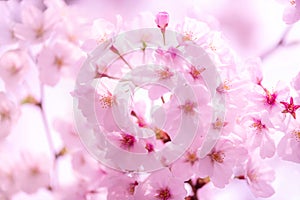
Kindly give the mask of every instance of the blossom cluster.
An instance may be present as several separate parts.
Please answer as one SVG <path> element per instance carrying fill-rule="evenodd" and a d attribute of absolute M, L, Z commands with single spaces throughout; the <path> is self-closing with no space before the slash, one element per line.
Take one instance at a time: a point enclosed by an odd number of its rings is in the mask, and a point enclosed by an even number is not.
<path fill-rule="evenodd" d="M 78 11 L 61 0 L 22 1 L 10 0 L 0 4 L 0 54 L 0 199 L 64 199 L 68 200 L 135 199 L 185 200 L 212 199 L 215 188 L 225 188 L 232 183 L 246 184 L 254 197 L 270 197 L 276 192 L 272 184 L 275 179 L 275 172 L 267 161 L 275 158 L 300 164 L 300 71 L 288 84 L 280 82 L 272 88 L 268 88 L 262 71 L 263 65 L 259 57 L 241 61 L 231 47 L 230 43 L 211 21 L 186 17 L 172 28 L 169 22 L 173 19 L 167 12 L 141 15 L 131 22 L 124 21 L 121 16 L 117 16 L 116 24 L 100 18 L 94 19 L 78 15 Z M 32 123 L 35 127 L 44 126 L 39 134 L 44 134 L 48 151 L 45 155 L 35 151 L 18 149 L 14 142 L 31 130 L 27 124 L 18 129 L 20 119 L 27 109 L 38 111 L 38 119 Z M 74 106 L 79 112 L 85 125 L 78 125 L 69 110 L 64 112 L 56 107 L 49 107 L 47 91 L 59 91 L 65 82 L 73 85 L 67 95 L 78 100 Z M 300 18 L 299 9 L 300 1 L 292 1 L 282 16 L 286 23 L 296 23 Z M 93 145 L 94 151 L 109 161 L 105 163 L 97 162 L 84 148 Z M 62 112 L 63 117 L 50 119 L 51 108 L 58 113 Z M 141 94 L 126 96 L 119 88 Z M 130 155 L 136 154 L 145 154 L 143 162 Z M 55 95 L 54 104 L 58 106 L 64 100 Z M 103 51 L 109 52 L 105 57 L 93 59 Z M 123 32 L 136 33 L 129 38 L 122 37 Z M 37 138 L 30 138 L 38 147 L 42 146 Z M 109 167 L 115 159 L 119 162 L 113 169 Z M 130 152 L 128 157 L 120 155 L 119 151 Z M 168 28 L 176 32 L 176 37 L 172 38 Z M 90 130 L 94 133 L 92 138 L 85 138 Z M 124 43 L 117 45 L 119 34 Z M 146 21 L 151 29 L 142 29 Z M 220 105 L 214 98 L 224 99 Z M 201 48 L 203 52 L 199 53 L 193 47 Z M 152 35 L 152 30 L 158 31 L 159 35 Z M 89 65 L 87 69 L 82 70 L 81 65 Z M 159 167 L 153 165 L 158 159 Z M 88 82 L 85 86 L 77 83 Z M 138 164 L 138 169 L 132 170 Z M 174 158 L 169 161 L 168 156 Z M 140 28 L 134 32 L 129 31 Z"/>

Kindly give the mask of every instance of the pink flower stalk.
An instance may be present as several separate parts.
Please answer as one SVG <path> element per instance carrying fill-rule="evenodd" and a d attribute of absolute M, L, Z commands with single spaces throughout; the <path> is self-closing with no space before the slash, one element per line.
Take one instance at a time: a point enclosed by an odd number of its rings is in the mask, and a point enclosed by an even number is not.
<path fill-rule="evenodd" d="M 168 27 L 169 19 L 169 14 L 166 12 L 159 12 L 156 16 L 155 23 L 157 24 L 158 28 L 160 28 L 161 31 L 163 36 L 163 41 L 164 45 L 166 44 L 165 37 L 165 32 L 167 25 Z"/>

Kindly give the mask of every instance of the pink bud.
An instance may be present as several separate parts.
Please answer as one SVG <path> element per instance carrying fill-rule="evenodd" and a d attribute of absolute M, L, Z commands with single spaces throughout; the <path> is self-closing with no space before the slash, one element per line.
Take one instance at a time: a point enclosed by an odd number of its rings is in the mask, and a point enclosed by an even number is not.
<path fill-rule="evenodd" d="M 159 12 L 156 16 L 156 17 L 155 21 L 157 25 L 161 30 L 166 30 L 164 29 L 168 26 L 169 20 L 169 14 L 166 12 Z"/>

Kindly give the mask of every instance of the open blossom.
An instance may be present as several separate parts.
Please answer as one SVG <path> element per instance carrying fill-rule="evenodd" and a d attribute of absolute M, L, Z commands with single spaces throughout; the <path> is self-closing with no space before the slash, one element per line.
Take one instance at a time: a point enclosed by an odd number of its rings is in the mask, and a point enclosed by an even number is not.
<path fill-rule="evenodd" d="M 155 199 L 160 200 L 172 200 L 183 199 L 186 195 L 186 191 L 184 188 L 184 183 L 172 175 L 168 168 L 164 168 L 164 169 L 154 172 L 142 183 L 138 185 L 137 190 L 135 195 L 135 199 L 151 200 Z"/>
<path fill-rule="evenodd" d="M 36 157 L 38 156 L 33 157 L 32 155 L 24 155 L 23 158 L 20 163 L 22 166 L 18 171 L 16 176 L 17 182 L 21 190 L 27 193 L 32 193 L 36 192 L 39 188 L 47 188 L 52 185 L 50 185 L 50 175 L 49 173 L 51 165 L 49 165 L 49 160 L 47 160 L 47 157 Z M 30 184 L 28 184 L 28 180 L 30 180 Z"/>
<path fill-rule="evenodd" d="M 118 26 L 120 25 L 116 25 L 116 26 L 110 22 L 103 19 L 95 19 L 92 24 L 91 29 L 90 27 L 91 31 L 90 37 L 87 38 L 84 42 L 82 46 L 82 49 L 86 51 L 90 51 L 92 50 L 102 43 L 106 41 L 116 34 L 118 31 L 119 27 Z M 117 18 L 117 24 L 120 24 L 122 20 L 121 18 Z"/>
<path fill-rule="evenodd" d="M 28 72 L 28 65 L 29 65 L 27 56 L 23 51 L 19 50 L 12 50 L 4 53 L 0 58 L 0 76 L 4 81 L 7 89 L 14 89 L 20 85 L 24 81 L 24 77 L 27 70 Z"/>
<path fill-rule="evenodd" d="M 18 41 L 17 40 L 17 39 L 14 32 L 14 27 L 16 23 L 16 21 L 19 21 L 20 15 L 19 17 L 20 10 L 20 6 L 18 2 L 16 1 L 4 1 L 6 2 L 1 2 L 0 7 L 1 18 L 0 21 L 0 31 L 1 29 L 0 36 L 0 43 L 1 45 L 12 44 Z"/>
<path fill-rule="evenodd" d="M 62 139 L 64 143 L 64 147 L 67 152 L 71 152 L 78 149 L 81 149 L 80 146 L 81 148 L 80 144 L 81 144 L 79 136 L 77 132 L 74 124 L 68 121 L 61 119 L 55 119 L 53 122 L 53 124 L 54 130 L 58 132 Z M 65 150 L 63 149 L 62 149 L 63 151 Z"/>
<path fill-rule="evenodd" d="M 295 162 L 300 163 L 300 124 L 298 121 L 294 121 L 292 122 L 291 122 L 290 126 L 287 131 L 284 132 L 284 135 L 280 141 L 277 148 L 277 152 L 278 154 L 282 159 Z"/>
<path fill-rule="evenodd" d="M 19 116 L 19 111 L 17 107 L 14 102 L 9 99 L 4 92 L 0 92 L 0 128 L 1 126 L 0 133 L 0 139 L 2 139 L 6 137 L 11 131 L 12 128 L 14 124 L 17 120 Z"/>
<path fill-rule="evenodd" d="M 105 174 L 104 170 L 100 167 L 99 163 L 91 157 L 90 156 L 87 152 L 83 151 L 81 149 L 75 152 L 72 152 L 71 156 L 71 160 L 72 168 L 79 179 L 84 179 L 94 181 L 95 184 L 100 182 L 100 180 L 101 182 L 104 174 Z"/>
<path fill-rule="evenodd" d="M 271 114 L 280 112 L 281 110 L 280 100 L 284 99 L 288 96 L 289 92 L 289 88 L 285 85 L 280 82 L 278 82 L 275 88 L 271 90 L 263 86 L 262 83 L 256 85 L 254 89 L 255 89 L 255 92 L 247 96 L 249 97 L 254 104 L 254 105 L 253 109 L 258 111 L 265 110 L 269 111 Z"/>
<path fill-rule="evenodd" d="M 263 79 L 263 75 L 261 70 L 262 66 L 262 62 L 260 58 L 253 58 L 246 60 L 245 65 L 245 66 L 247 69 L 248 74 L 249 72 L 250 79 L 252 82 L 257 84 L 260 85 Z"/>
<path fill-rule="evenodd" d="M 71 73 L 72 71 L 76 71 L 76 62 L 79 58 L 77 57 L 78 55 L 76 51 L 76 47 L 74 46 L 70 43 L 63 41 L 58 41 L 54 43 L 44 48 L 43 48 L 38 57 L 38 61 L 37 63 L 39 67 L 40 71 L 40 72 L 39 76 L 42 83 L 52 86 L 56 85 L 60 79 L 61 74 L 64 73 Z"/>
<path fill-rule="evenodd" d="M 269 157 L 267 158 L 273 157 L 274 154 L 276 149 L 274 141 L 270 135 L 270 133 L 272 133 L 274 127 L 269 118 L 269 114 L 265 111 L 261 113 L 250 114 L 252 115 L 250 116 L 246 116 L 244 120 L 245 120 L 244 127 L 247 127 L 249 132 L 248 132 L 246 141 L 251 148 L 256 149 L 254 148 L 259 148 L 260 154 L 261 157 L 264 158 Z"/>
<path fill-rule="evenodd" d="M 134 195 L 136 191 L 136 187 L 140 184 L 139 183 L 135 176 L 131 177 L 126 174 L 118 172 L 111 171 L 110 173 L 105 176 L 101 184 L 100 183 L 100 187 L 106 187 L 107 189 L 107 200 L 123 199 L 134 200 Z"/>
<path fill-rule="evenodd" d="M 195 175 L 198 176 L 198 171 L 199 161 L 200 159 L 198 154 L 197 151 L 203 141 L 202 137 L 203 133 L 203 127 L 198 127 L 199 131 L 199 132 L 191 145 L 180 158 L 171 165 L 171 171 L 174 176 L 184 181 L 188 180 Z"/>
<path fill-rule="evenodd" d="M 246 158 L 247 154 L 247 150 L 244 148 L 234 144 L 232 141 L 225 139 L 220 139 L 216 145 L 208 155 L 203 158 L 199 159 L 199 166 L 198 170 L 201 177 L 205 177 L 209 176 L 209 177 L 213 184 L 217 187 L 223 188 L 227 184 L 229 183 L 229 180 L 233 174 L 233 169 L 236 165 L 237 162 L 243 162 Z"/>
<path fill-rule="evenodd" d="M 55 10 L 47 9 L 43 11 L 31 4 L 24 6 L 21 12 L 21 16 L 22 22 L 15 25 L 14 30 L 16 37 L 31 42 L 40 42 L 45 40 L 49 37 L 52 30 L 58 19 L 56 13 L 53 11 Z"/>
<path fill-rule="evenodd" d="M 275 178 L 275 174 L 273 170 L 266 166 L 259 164 L 253 163 L 253 161 L 249 160 L 246 167 L 246 172 L 245 176 L 248 184 L 251 190 L 255 197 L 264 197 L 264 198 L 272 196 L 275 192 L 271 185 L 271 183 Z"/>
<path fill-rule="evenodd" d="M 229 45 L 227 40 L 224 35 L 220 32 L 214 31 L 216 32 L 209 32 L 211 33 L 207 34 L 206 39 L 203 44 L 201 44 L 202 47 L 206 49 L 209 54 L 211 54 L 212 57 L 222 65 L 230 65 L 234 64 L 234 55 Z"/>
<path fill-rule="evenodd" d="M 185 18 L 183 24 L 177 25 L 177 28 L 176 28 L 182 35 L 179 36 L 178 41 L 181 45 L 181 43 L 190 41 L 199 43 L 203 43 L 204 36 L 209 33 L 210 28 L 209 27 L 206 23 L 192 18 L 186 17 Z"/>

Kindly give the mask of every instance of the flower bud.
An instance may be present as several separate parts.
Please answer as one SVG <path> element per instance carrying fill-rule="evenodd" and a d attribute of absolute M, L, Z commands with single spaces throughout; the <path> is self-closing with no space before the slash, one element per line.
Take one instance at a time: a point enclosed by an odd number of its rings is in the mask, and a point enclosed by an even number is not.
<path fill-rule="evenodd" d="M 159 12 L 156 16 L 156 17 L 155 21 L 158 27 L 162 30 L 163 30 L 168 26 L 169 20 L 169 14 L 166 12 Z"/>

